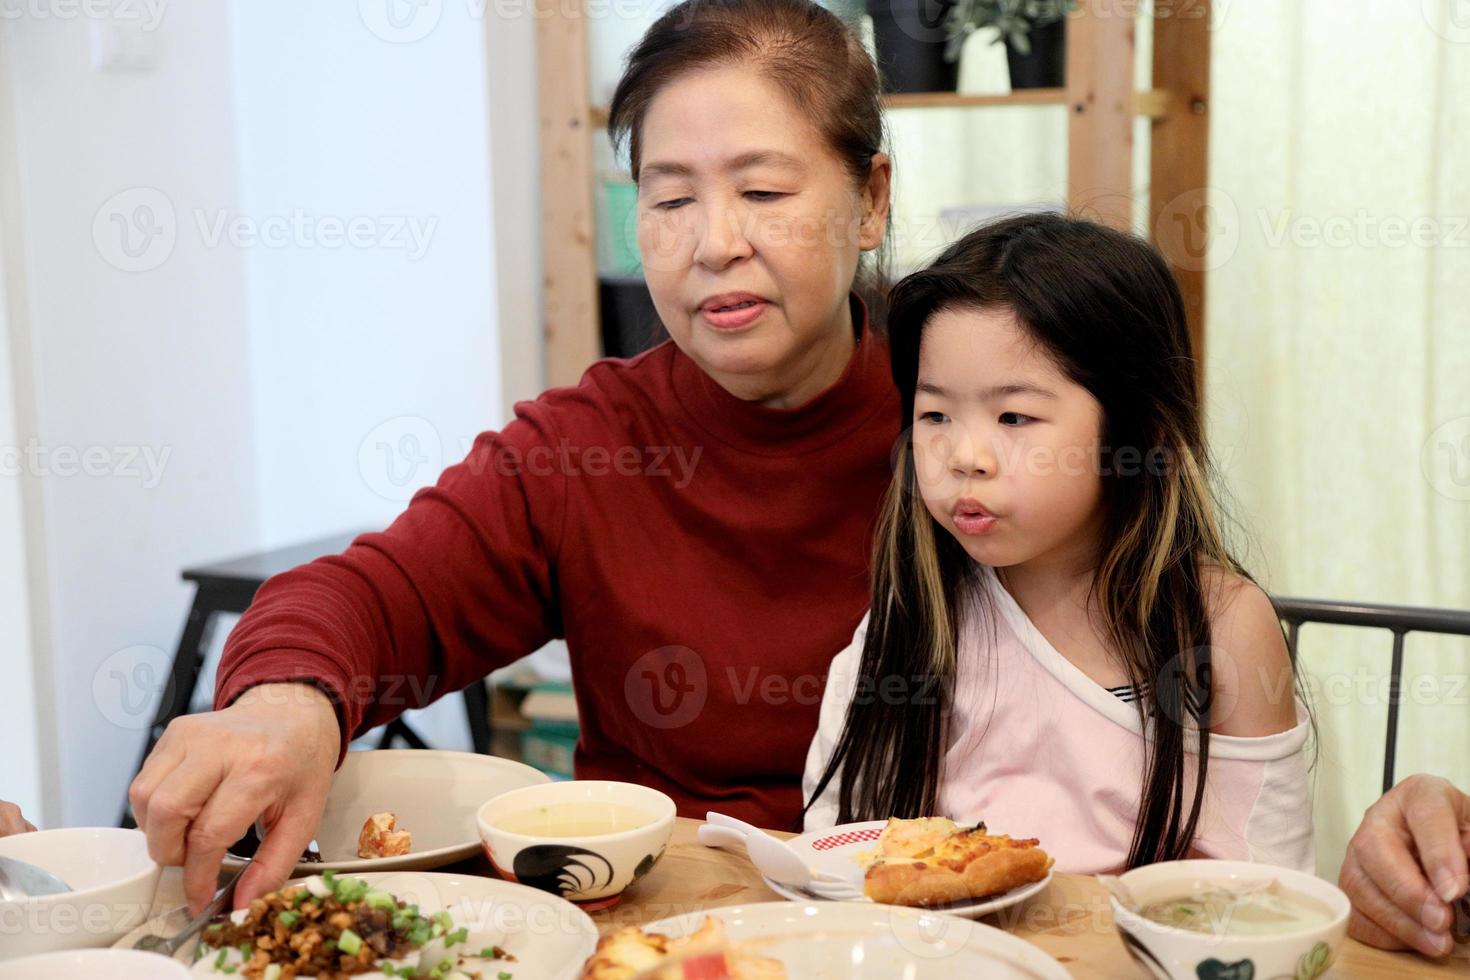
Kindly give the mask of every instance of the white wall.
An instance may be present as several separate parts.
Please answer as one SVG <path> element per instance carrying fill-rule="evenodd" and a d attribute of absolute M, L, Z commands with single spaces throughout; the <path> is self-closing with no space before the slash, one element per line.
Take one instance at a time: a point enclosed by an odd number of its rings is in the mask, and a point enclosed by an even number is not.
<path fill-rule="evenodd" d="M 365 6 L 270 3 L 168 4 L 154 30 L 126 32 L 153 62 L 151 70 L 101 74 L 89 64 L 95 26 L 84 17 L 27 16 L 0 23 L 12 48 L 17 162 L 33 348 L 13 370 L 34 391 L 36 432 L 42 449 L 106 447 L 91 476 L 45 469 L 38 479 L 40 504 L 24 530 L 44 547 L 26 571 L 41 578 L 30 603 L 49 611 L 51 645 L 31 644 L 37 676 L 54 676 L 55 722 L 42 714 L 16 729 L 38 731 L 41 772 L 60 764 L 61 804 L 47 823 L 110 823 L 115 819 L 191 596 L 177 575 L 188 564 L 390 521 L 414 487 L 433 480 L 476 433 L 503 420 L 497 309 L 534 310 L 536 286 L 520 250 L 492 253 L 488 124 L 493 115 L 534 133 L 530 115 L 487 106 L 486 25 L 472 18 L 475 5 L 444 5 L 439 19 L 412 41 Z M 437 745 L 467 744 L 460 701 L 453 699 L 416 724 Z M 539 364 L 532 321 L 515 327 L 517 379 Z M 0 545 L 16 535 L 15 481 L 0 482 Z M 522 55 L 503 94 L 508 105 L 532 92 L 533 65 Z M 19 600 L 9 560 L 0 573 L 0 616 Z M 516 202 L 534 214 L 534 184 Z M 35 772 L 13 777 L 34 796 Z M 147 450 L 159 475 L 129 456 Z M 12 438 L 0 407 L 0 446 Z M 518 277 L 502 297 L 495 284 Z M 164 231 L 145 240 L 140 226 Z"/>
<path fill-rule="evenodd" d="M 484 35 L 470 5 L 446 4 L 435 21 L 405 35 L 371 22 L 352 5 L 305 5 L 238 0 L 230 4 L 241 177 L 240 216 L 249 221 L 302 214 L 304 229 L 287 247 L 246 247 L 257 488 L 262 542 L 273 547 L 343 530 L 380 528 L 401 510 L 412 491 L 463 455 L 474 435 L 502 421 L 495 286 L 491 240 Z M 437 747 L 469 747 L 462 702 L 454 697 L 413 723 Z M 360 245 L 323 246 L 312 230 L 359 221 Z"/>
<path fill-rule="evenodd" d="M 94 823 L 115 821 L 152 707 L 149 703 L 182 622 L 188 591 L 177 579 L 180 566 L 251 547 L 257 538 L 250 397 L 242 258 L 229 250 L 207 247 L 184 223 L 189 208 L 235 202 L 236 171 L 225 15 L 219 6 L 179 4 L 156 27 L 157 68 L 140 74 L 98 73 L 89 65 L 93 24 L 83 17 L 7 18 L 13 41 L 17 155 L 22 189 L 33 351 L 29 371 L 36 400 L 45 541 L 63 803 L 57 822 Z M 118 222 L 131 223 L 131 246 L 147 246 L 136 260 L 127 258 Z M 89 473 L 65 454 L 91 452 Z M 144 240 L 139 224 L 164 232 Z M 170 226 L 176 233 L 171 253 L 166 248 Z"/>
<path fill-rule="evenodd" d="M 251 366 L 262 538 L 272 546 L 342 529 L 377 528 L 398 513 L 410 490 L 462 455 L 462 442 L 498 422 L 500 393 L 489 226 L 484 41 L 465 4 L 447 4 L 427 36 L 403 44 L 379 37 L 352 4 L 306 5 L 238 0 L 230 5 L 241 174 L 240 213 L 252 220 L 301 212 L 313 223 L 360 220 L 364 244 L 322 248 L 305 233 L 288 247 L 248 247 Z"/>
<path fill-rule="evenodd" d="M 37 666 L 30 655 L 34 645 L 31 621 L 28 546 L 24 517 L 25 478 L 15 454 L 21 445 L 20 393 L 16 391 L 13 350 L 24 350 L 25 316 L 23 266 L 16 248 L 21 241 L 15 175 L 14 132 L 7 37 L 0 36 L 0 181 L 4 184 L 0 197 L 0 669 L 7 682 L 0 686 L 0 744 L 6 748 L 5 776 L 0 781 L 0 797 L 18 804 L 32 821 L 44 820 L 41 735 L 43 708 L 37 695 Z"/>

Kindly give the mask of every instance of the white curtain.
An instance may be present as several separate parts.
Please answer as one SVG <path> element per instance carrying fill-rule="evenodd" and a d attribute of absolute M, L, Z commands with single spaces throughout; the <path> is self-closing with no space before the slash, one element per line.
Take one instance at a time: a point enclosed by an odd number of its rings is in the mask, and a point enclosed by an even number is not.
<path fill-rule="evenodd" d="M 1213 40 L 1210 204 L 1215 225 L 1209 254 L 1207 367 L 1209 428 L 1237 513 L 1254 533 L 1256 547 L 1247 558 L 1276 594 L 1470 609 L 1470 206 L 1470 2 L 1452 0 L 1241 0 L 1219 6 Z M 1302 631 L 1302 658 L 1321 732 L 1316 771 L 1319 872 L 1335 879 L 1345 842 L 1380 789 L 1391 636 L 1385 632 L 1309 626 Z M 1410 635 L 1407 642 L 1397 773 L 1433 772 L 1470 788 L 1470 641 Z"/>

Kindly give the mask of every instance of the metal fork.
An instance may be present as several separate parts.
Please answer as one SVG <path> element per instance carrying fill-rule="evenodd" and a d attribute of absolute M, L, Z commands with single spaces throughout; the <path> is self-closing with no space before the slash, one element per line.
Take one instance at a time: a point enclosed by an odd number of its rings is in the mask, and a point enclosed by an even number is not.
<path fill-rule="evenodd" d="M 144 951 L 155 952 L 171 958 L 215 917 L 228 908 L 232 902 L 238 881 L 254 859 L 247 858 L 244 863 L 219 890 L 203 911 L 186 925 L 183 930 L 171 937 L 150 934 L 139 939 L 133 948 Z"/>

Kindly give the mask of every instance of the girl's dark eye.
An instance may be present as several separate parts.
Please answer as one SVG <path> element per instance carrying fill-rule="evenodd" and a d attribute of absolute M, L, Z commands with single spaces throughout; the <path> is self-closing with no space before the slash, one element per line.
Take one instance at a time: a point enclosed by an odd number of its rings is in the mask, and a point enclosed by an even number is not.
<path fill-rule="evenodd" d="M 769 191 L 747 191 L 744 195 L 748 198 L 761 203 L 774 201 L 788 195 L 781 192 Z"/>
<path fill-rule="evenodd" d="M 1011 426 L 1017 426 L 1022 425 L 1036 420 L 1032 417 L 1014 412 L 1002 413 L 999 420 L 1002 425 Z"/>
<path fill-rule="evenodd" d="M 920 421 L 927 422 L 931 424 L 941 424 L 949 419 L 940 412 L 923 412 L 920 417 Z"/>
<path fill-rule="evenodd" d="M 680 198 L 655 204 L 654 207 L 659 210 L 671 211 L 676 209 L 689 201 L 689 198 Z"/>

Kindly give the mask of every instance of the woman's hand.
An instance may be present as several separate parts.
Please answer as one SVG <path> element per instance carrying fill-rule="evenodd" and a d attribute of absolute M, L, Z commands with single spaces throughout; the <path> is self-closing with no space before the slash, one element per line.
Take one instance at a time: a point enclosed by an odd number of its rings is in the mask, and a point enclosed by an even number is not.
<path fill-rule="evenodd" d="M 316 831 L 337 760 L 341 735 L 336 713 L 325 693 L 303 682 L 252 687 L 225 710 L 181 717 L 171 722 L 128 791 L 137 825 L 146 833 L 150 855 L 163 866 L 183 866 L 185 891 L 192 909 L 199 910 L 214 894 L 219 869 L 225 853 L 260 816 L 267 834 L 235 894 L 236 908 L 283 883 Z"/>
<path fill-rule="evenodd" d="M 1338 882 L 1354 905 L 1348 933 L 1359 941 L 1385 949 L 1414 948 L 1431 957 L 1445 956 L 1452 948 L 1453 904 L 1470 892 L 1470 868 L 1466 868 L 1470 844 L 1470 797 L 1442 778 L 1416 774 L 1403 780 L 1366 811 L 1362 824 L 1350 842 Z"/>
<path fill-rule="evenodd" d="M 17 805 L 0 800 L 0 837 L 35 831 L 37 827 L 26 821 Z"/>

